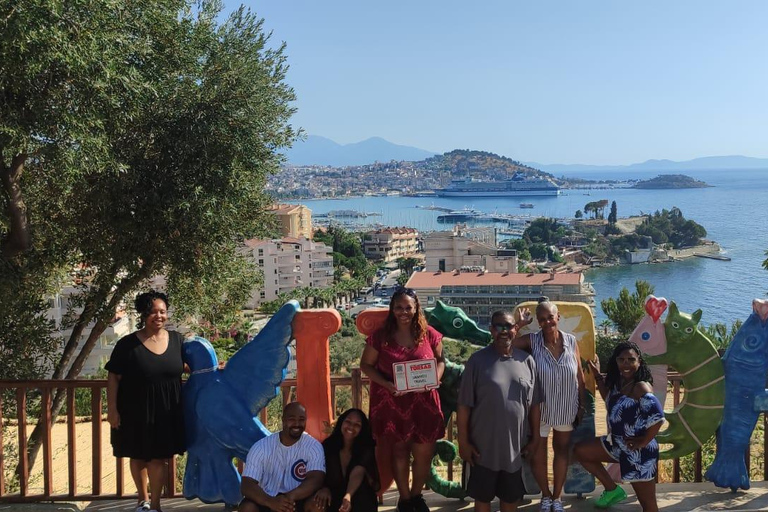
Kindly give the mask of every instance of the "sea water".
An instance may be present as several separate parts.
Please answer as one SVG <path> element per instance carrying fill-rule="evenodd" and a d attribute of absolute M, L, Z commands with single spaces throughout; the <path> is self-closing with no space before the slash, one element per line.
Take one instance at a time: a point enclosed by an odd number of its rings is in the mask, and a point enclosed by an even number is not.
<path fill-rule="evenodd" d="M 686 219 L 692 219 L 706 228 L 708 239 L 718 242 L 731 261 L 694 258 L 672 263 L 627 265 L 589 270 L 585 278 L 593 283 L 597 296 L 597 323 L 606 318 L 599 305 L 600 300 L 617 296 L 623 286 L 633 290 L 636 279 L 648 281 L 655 287 L 655 295 L 674 300 L 682 312 L 703 311 L 702 324 L 725 323 L 729 325 L 738 319 L 744 320 L 751 312 L 751 301 L 755 298 L 766 298 L 768 291 L 768 271 L 762 268 L 768 248 L 768 170 L 692 170 L 679 172 L 711 184 L 712 188 L 672 190 L 614 189 L 566 190 L 558 197 L 464 198 L 384 197 L 359 197 L 340 200 L 307 200 L 298 202 L 305 204 L 316 214 L 345 209 L 382 213 L 359 222 L 379 222 L 388 226 L 409 226 L 421 231 L 448 230 L 452 225 L 437 223 L 437 217 L 442 212 L 419 208 L 432 205 L 454 209 L 469 207 L 482 211 L 524 215 L 572 218 L 577 210 L 584 210 L 585 203 L 602 200 L 616 201 L 619 218 L 678 207 Z M 564 176 L 590 179 L 650 179 L 660 172 L 615 172 L 569 172 Z M 520 209 L 520 202 L 534 203 L 534 209 Z"/>

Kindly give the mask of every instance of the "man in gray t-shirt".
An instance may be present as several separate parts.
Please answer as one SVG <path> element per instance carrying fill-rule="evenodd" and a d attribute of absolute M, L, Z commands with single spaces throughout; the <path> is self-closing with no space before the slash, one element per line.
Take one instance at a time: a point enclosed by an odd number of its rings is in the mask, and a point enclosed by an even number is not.
<path fill-rule="evenodd" d="M 491 332 L 493 344 L 473 354 L 465 366 L 458 399 L 457 419 L 460 455 L 471 469 L 467 487 L 468 494 L 475 499 L 475 512 L 490 512 L 490 501 L 499 496 L 501 512 L 513 512 L 525 491 L 522 480 L 522 456 L 534 453 L 540 436 L 528 436 L 531 432 L 537 433 L 540 420 L 541 389 L 536 381 L 536 368 L 534 360 L 528 353 L 512 347 L 512 340 L 516 337 L 519 326 L 515 324 L 513 313 L 506 311 L 496 311 L 491 318 Z"/>

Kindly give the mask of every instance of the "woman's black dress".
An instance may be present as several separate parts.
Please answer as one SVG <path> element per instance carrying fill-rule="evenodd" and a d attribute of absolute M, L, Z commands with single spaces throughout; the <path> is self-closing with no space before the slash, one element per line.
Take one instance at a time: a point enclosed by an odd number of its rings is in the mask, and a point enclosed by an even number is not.
<path fill-rule="evenodd" d="M 182 348 L 183 338 L 179 332 L 169 331 L 168 349 L 162 354 L 155 354 L 145 347 L 135 332 L 118 340 L 106 367 L 107 371 L 120 375 L 117 396 L 117 409 L 120 416 L 120 426 L 110 432 L 114 456 L 145 460 L 169 458 L 185 451 L 184 420 L 181 391 L 181 376 L 183 372 Z"/>
<path fill-rule="evenodd" d="M 378 508 L 378 501 L 376 493 L 379 487 L 379 476 L 373 447 L 363 449 L 359 454 L 353 453 L 345 472 L 342 471 L 339 449 L 329 447 L 329 443 L 325 442 L 323 444 L 326 462 L 325 486 L 329 488 L 331 495 L 331 503 L 328 511 L 337 512 L 341 506 L 342 500 L 346 493 L 349 476 L 353 468 L 359 465 L 365 469 L 366 476 L 358 489 L 352 497 L 352 512 L 376 512 Z"/>

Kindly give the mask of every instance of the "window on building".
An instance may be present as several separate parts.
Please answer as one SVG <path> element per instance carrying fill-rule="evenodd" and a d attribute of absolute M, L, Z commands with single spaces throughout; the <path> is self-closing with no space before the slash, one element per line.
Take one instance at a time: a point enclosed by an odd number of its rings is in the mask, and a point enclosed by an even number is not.
<path fill-rule="evenodd" d="M 258 261 L 258 265 L 260 266 L 264 266 L 264 261 L 263 259 L 259 259 Z"/>
<path fill-rule="evenodd" d="M 264 254 L 264 250 L 262 249 L 258 249 L 258 256 L 263 256 Z"/>
<path fill-rule="evenodd" d="M 263 299 L 264 299 L 266 295 L 264 290 L 263 290 L 261 291 L 260 292 L 260 298 Z"/>
<path fill-rule="evenodd" d="M 446 269 L 446 264 L 445 259 L 440 259 L 439 262 L 439 270 L 441 271 L 445 271 Z"/>

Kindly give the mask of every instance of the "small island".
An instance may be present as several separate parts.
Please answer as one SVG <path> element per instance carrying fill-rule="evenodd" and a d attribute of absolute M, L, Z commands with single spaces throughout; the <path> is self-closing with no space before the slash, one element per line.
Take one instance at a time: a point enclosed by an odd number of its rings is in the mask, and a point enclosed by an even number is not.
<path fill-rule="evenodd" d="M 699 181 L 689 176 L 677 174 L 671 175 L 660 175 L 652 179 L 638 182 L 631 188 L 640 189 L 677 189 L 700 188 L 706 188 L 712 186 L 702 181 Z"/>

